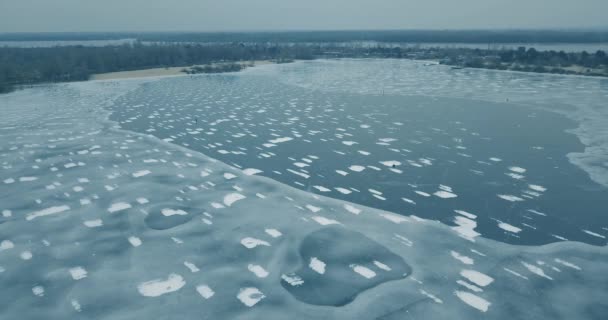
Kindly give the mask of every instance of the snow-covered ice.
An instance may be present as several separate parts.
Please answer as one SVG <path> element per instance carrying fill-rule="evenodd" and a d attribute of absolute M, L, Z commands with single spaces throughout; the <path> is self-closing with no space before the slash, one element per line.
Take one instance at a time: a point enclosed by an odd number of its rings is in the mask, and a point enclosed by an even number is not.
<path fill-rule="evenodd" d="M 546 317 L 600 319 L 606 306 L 608 248 L 565 240 L 542 246 L 518 246 L 487 239 L 479 228 L 488 224 L 510 238 L 534 232 L 516 219 L 525 214 L 525 224 L 535 227 L 556 214 L 536 200 L 554 196 L 555 184 L 536 175 L 539 169 L 501 153 L 475 155 L 465 126 L 452 121 L 463 140 L 438 139 L 454 132 L 422 131 L 406 139 L 389 132 L 378 132 L 369 144 L 354 130 L 379 131 L 383 127 L 407 128 L 413 124 L 406 118 L 381 124 L 376 114 L 360 115 L 359 122 L 334 124 L 332 117 L 349 110 L 319 92 L 314 94 L 327 113 L 317 114 L 312 105 L 293 100 L 301 89 L 286 87 L 293 96 L 282 95 L 284 116 L 265 103 L 274 96 L 271 87 L 257 90 L 284 68 L 297 68 L 281 76 L 293 82 L 316 66 L 358 62 L 317 61 L 278 66 L 236 74 L 144 80 L 89 82 L 38 87 L 0 96 L 0 172 L 2 176 L 0 187 L 0 319 L 74 319 L 225 318 L 258 319 L 275 317 L 353 319 L 441 318 L 448 314 L 451 319 L 503 319 L 516 310 L 521 318 Z M 446 159 L 430 154 L 419 154 L 418 144 L 445 146 L 442 150 L 468 152 L 473 158 L 457 155 L 447 160 L 467 164 L 466 177 L 481 176 L 467 171 L 469 167 L 501 181 L 485 185 L 490 199 L 511 210 L 513 220 L 484 211 L 484 199 L 474 199 L 481 205 L 467 206 L 467 190 L 453 180 L 426 184 L 422 170 L 448 165 Z M 161 83 L 169 100 L 151 113 L 140 113 L 141 119 L 154 120 L 157 137 L 124 130 L 108 119 L 106 109 L 120 96 L 132 93 L 144 101 L 158 88 L 154 83 Z M 318 144 L 321 138 L 334 143 L 332 149 L 309 150 L 287 162 L 307 164 L 293 174 L 278 166 L 269 170 L 262 164 L 285 155 L 281 150 L 298 149 L 305 139 Z M 195 125 L 181 127 L 162 120 L 176 110 L 171 107 L 190 104 L 208 114 Z M 194 137 L 214 155 L 225 149 L 228 156 L 257 159 L 249 165 L 214 160 L 179 143 L 182 134 Z M 263 140 L 277 145 L 270 148 L 209 139 L 222 134 L 229 122 L 239 128 L 229 128 L 231 142 L 268 131 Z M 348 203 L 325 195 L 343 199 L 380 196 L 399 206 L 399 212 L 384 211 L 358 203 Z M 443 222 L 425 218 L 425 203 L 448 203 Z M 605 224 L 576 229 L 579 235 L 606 242 Z M 272 180 L 275 170 L 300 181 L 311 180 L 298 190 Z M 527 167 L 525 180 L 514 180 L 505 176 L 505 163 Z M 259 131 L 249 126 L 247 106 L 256 106 L 254 111 L 264 110 L 265 121 L 255 122 Z M 230 104 L 235 112 L 212 108 L 215 102 L 241 95 L 243 104 Z M 355 186 L 353 181 L 376 173 L 388 178 L 382 183 Z M 324 122 L 326 131 L 305 127 L 301 119 L 309 116 Z M 180 87 L 189 81 L 205 88 L 204 94 L 189 95 Z M 329 153 L 343 159 L 337 166 L 324 167 Z M 357 90 L 373 94 L 364 76 Z M 402 65 L 399 61 L 368 62 L 373 66 Z M 554 230 L 543 230 L 564 239 L 574 236 Z M 414 71 L 419 75 L 448 71 L 437 65 L 437 71 Z M 458 194 L 457 198 L 446 200 L 432 194 Z M 584 288 L 584 298 L 570 299 L 580 288 Z M 353 164 L 366 167 L 363 172 L 346 168 Z M 603 181 L 601 173 L 593 172 L 594 180 Z M 403 67 L 417 70 L 413 61 Z M 41 168 L 32 174 L 32 163 Z M 398 166 L 403 174 L 390 171 Z M 569 156 L 582 161 L 582 155 Z"/>

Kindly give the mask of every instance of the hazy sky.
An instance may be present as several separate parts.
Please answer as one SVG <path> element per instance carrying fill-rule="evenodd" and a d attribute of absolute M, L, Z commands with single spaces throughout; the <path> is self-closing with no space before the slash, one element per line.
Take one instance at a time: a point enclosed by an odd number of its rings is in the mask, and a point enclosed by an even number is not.
<path fill-rule="evenodd" d="M 0 0 L 0 32 L 65 31 L 206 31 L 324 29 L 388 29 L 505 28 L 608 27 L 608 0 L 298 0 L 74 0 Z"/>

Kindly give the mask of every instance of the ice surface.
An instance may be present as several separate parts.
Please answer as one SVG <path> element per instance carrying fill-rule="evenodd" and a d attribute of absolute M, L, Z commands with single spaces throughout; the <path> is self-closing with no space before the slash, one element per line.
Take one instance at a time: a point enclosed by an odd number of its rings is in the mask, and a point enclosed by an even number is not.
<path fill-rule="evenodd" d="M 0 97 L 0 170 L 2 181 L 14 178 L 14 182 L 0 184 L 1 209 L 12 212 L 0 217 L 0 319 L 148 319 L 153 318 L 284 319 L 286 315 L 295 319 L 376 319 L 438 318 L 469 319 L 482 317 L 490 319 L 521 318 L 603 319 L 606 313 L 608 248 L 566 241 L 542 246 L 515 246 L 486 239 L 476 232 L 478 211 L 456 213 L 452 227 L 436 221 L 400 215 L 304 192 L 260 176 L 240 174 L 240 170 L 191 150 L 151 136 L 120 130 L 103 109 L 118 95 L 148 84 L 137 81 L 109 81 L 58 85 L 28 89 Z M 246 197 L 229 205 L 223 205 L 226 196 L 236 192 Z M 484 288 L 479 293 L 461 284 L 474 280 Z M 188 214 L 163 215 L 163 208 Z M 429 192 L 436 192 L 436 185 L 418 187 Z M 431 197 L 417 197 L 417 200 L 449 201 Z M 19 177 L 33 176 L 37 180 L 20 182 Z M 152 172 L 136 178 L 132 174 L 144 170 Z M 529 186 L 525 183 L 511 193 L 516 194 Z M 73 188 L 80 184 L 85 188 L 76 195 Z M 30 170 L 34 161 L 39 167 L 34 175 Z M 396 197 L 402 206 L 415 207 Z M 364 189 L 351 195 L 371 194 Z M 194 273 L 184 262 L 201 270 Z M 381 166 L 385 174 L 398 175 Z M 604 229 L 588 230 L 600 235 Z M 314 214 L 308 206 L 321 209 Z M 269 274 L 261 278 L 261 268 Z"/>
<path fill-rule="evenodd" d="M 411 270 L 407 264 L 400 258 L 371 240 L 359 233 L 347 230 L 342 227 L 336 227 L 330 226 L 314 232 L 305 238 L 301 245 L 299 254 L 301 258 L 308 262 L 308 266 L 302 266 L 298 269 L 288 272 L 298 276 L 303 283 L 297 286 L 293 286 L 287 281 L 283 282 L 283 287 L 289 291 L 298 299 L 311 304 L 340 306 L 351 302 L 357 294 L 366 288 L 370 288 L 384 282 L 407 276 Z M 383 261 L 392 266 L 392 270 L 388 271 L 377 266 L 373 261 Z M 372 267 L 383 272 L 376 277 L 376 272 L 372 271 Z"/>
<path fill-rule="evenodd" d="M 573 131 L 587 147 L 581 152 L 574 152 L 568 155 L 571 161 L 588 172 L 596 182 L 608 187 L 608 167 L 602 164 L 608 155 L 606 121 L 608 111 L 604 108 L 607 92 L 605 79 L 570 76 L 564 76 L 495 71 L 491 70 L 453 70 L 448 66 L 440 66 L 426 67 L 423 63 L 399 60 L 389 62 L 385 60 L 367 61 L 364 65 L 358 60 L 344 60 L 312 64 L 304 77 L 293 71 L 286 82 L 307 88 L 325 91 L 352 92 L 371 94 L 388 94 L 463 97 L 493 101 L 503 101 L 507 100 L 518 103 L 525 103 L 550 108 L 555 112 L 559 112 L 579 122 L 580 126 Z M 490 157 L 491 161 L 498 162 L 504 160 L 498 157 Z M 576 108 L 562 108 L 565 104 Z M 289 69 L 295 69 L 299 66 L 288 66 Z M 388 85 L 379 86 L 380 82 Z"/>

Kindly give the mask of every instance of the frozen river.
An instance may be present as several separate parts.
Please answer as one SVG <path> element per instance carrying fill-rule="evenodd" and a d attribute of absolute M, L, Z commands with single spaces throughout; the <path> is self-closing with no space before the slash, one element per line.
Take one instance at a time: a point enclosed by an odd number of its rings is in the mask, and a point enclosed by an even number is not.
<path fill-rule="evenodd" d="M 85 318 L 108 319 L 191 318 L 283 319 L 287 311 L 292 318 L 375 319 L 439 318 L 470 319 L 482 316 L 494 319 L 562 318 L 601 319 L 608 312 L 607 247 L 608 143 L 607 114 L 608 82 L 602 79 L 474 70 L 457 70 L 410 61 L 378 60 L 337 60 L 257 67 L 237 74 L 78 83 L 28 89 L 0 97 L 0 300 L 0 318 Z"/>

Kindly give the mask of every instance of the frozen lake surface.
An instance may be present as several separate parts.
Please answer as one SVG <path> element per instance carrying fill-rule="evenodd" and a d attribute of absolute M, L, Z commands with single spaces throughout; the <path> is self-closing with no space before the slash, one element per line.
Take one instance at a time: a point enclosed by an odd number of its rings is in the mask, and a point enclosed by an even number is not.
<path fill-rule="evenodd" d="M 407 61 L 377 60 L 341 60 L 265 66 L 236 74 L 140 80 L 87 82 L 28 89 L 0 97 L 0 287 L 0 316 L 8 318 L 114 319 L 191 318 L 283 319 L 287 312 L 296 319 L 324 318 L 349 319 L 479 318 L 506 319 L 550 318 L 602 319 L 608 311 L 606 184 L 608 82 L 600 79 L 472 70 L 457 70 Z"/>
<path fill-rule="evenodd" d="M 421 63 L 396 61 L 360 62 L 346 60 L 295 64 L 281 68 L 271 68 L 266 75 L 259 71 L 242 74 L 168 79 L 149 83 L 117 100 L 111 119 L 118 121 L 125 129 L 153 135 L 166 141 L 199 151 L 241 169 L 254 168 L 262 175 L 303 190 L 405 215 L 415 215 L 453 225 L 456 210 L 468 210 L 478 216 L 476 230 L 486 237 L 515 244 L 543 244 L 567 239 L 601 245 L 606 244 L 606 238 L 595 236 L 606 232 L 600 228 L 608 226 L 606 204 L 608 189 L 591 180 L 586 172 L 569 161 L 567 153 L 583 152 L 584 146 L 575 135 L 565 130 L 577 128 L 576 122 L 546 109 L 568 110 L 566 106 L 555 105 L 548 93 L 539 93 L 534 101 L 548 100 L 545 108 L 521 103 L 527 92 L 546 90 L 541 87 L 553 83 L 553 77 L 539 84 L 532 75 L 500 73 L 492 79 L 482 72 L 456 74 L 448 68 L 441 66 L 424 67 Z M 493 98 L 481 100 L 466 93 L 473 86 Z M 596 91 L 598 102 L 603 102 L 606 89 Z M 570 77 L 579 83 L 598 81 Z M 579 85 L 567 82 L 562 87 Z M 372 79 L 383 74 L 388 78 Z"/>

